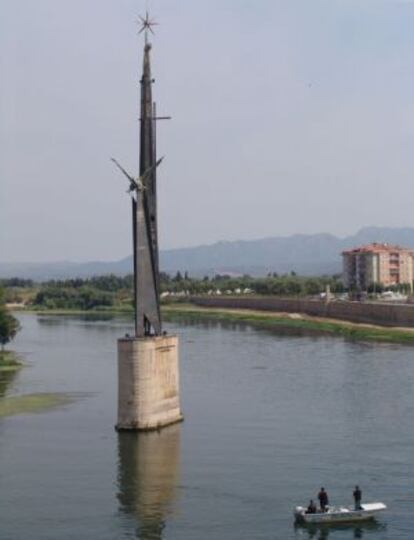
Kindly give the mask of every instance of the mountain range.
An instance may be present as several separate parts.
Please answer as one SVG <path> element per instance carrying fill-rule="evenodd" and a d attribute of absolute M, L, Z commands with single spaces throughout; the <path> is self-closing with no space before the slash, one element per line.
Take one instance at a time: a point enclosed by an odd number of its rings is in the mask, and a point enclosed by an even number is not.
<path fill-rule="evenodd" d="M 414 249 L 414 227 L 403 228 L 366 227 L 361 229 L 354 235 L 342 238 L 327 233 L 315 234 L 300 234 L 284 237 L 275 237 L 253 240 L 223 241 L 208 245 L 178 249 L 160 250 L 160 270 L 173 274 L 187 271 L 190 276 L 198 277 L 217 274 L 249 274 L 253 276 L 262 276 L 270 272 L 285 273 L 293 271 L 301 275 L 315 275 L 341 273 L 341 252 L 346 249 L 373 242 L 384 242 Z M 124 275 L 132 272 L 132 256 L 117 261 L 76 263 L 67 261 L 43 263 L 0 263 L 0 278 L 17 277 L 41 281 L 49 279 L 59 279 L 108 274 Z"/>

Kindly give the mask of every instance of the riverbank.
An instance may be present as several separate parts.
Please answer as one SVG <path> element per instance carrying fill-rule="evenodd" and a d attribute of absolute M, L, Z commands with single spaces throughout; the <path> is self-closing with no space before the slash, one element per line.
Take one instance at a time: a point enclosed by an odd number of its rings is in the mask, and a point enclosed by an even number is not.
<path fill-rule="evenodd" d="M 382 302 L 331 301 L 327 302 L 316 298 L 269 296 L 257 296 L 243 297 L 230 296 L 212 297 L 200 296 L 191 298 L 191 303 L 199 307 L 225 309 L 243 309 L 264 312 L 281 312 L 291 314 L 299 313 L 314 318 L 320 318 L 324 320 L 335 320 L 341 322 L 345 321 L 355 324 L 364 324 L 376 326 L 383 328 L 414 328 L 414 304 L 397 304 Z"/>
<path fill-rule="evenodd" d="M 20 369 L 23 365 L 17 354 L 12 351 L 0 351 L 0 373 L 5 372 L 16 371 Z"/>
<path fill-rule="evenodd" d="M 257 327 L 276 328 L 284 328 L 308 333 L 341 336 L 354 340 L 414 344 L 414 328 L 398 327 L 386 327 L 363 323 L 357 323 L 324 317 L 311 316 L 301 313 L 292 313 L 281 311 L 265 311 L 239 308 L 205 307 L 182 303 L 162 304 L 162 313 L 165 320 L 175 320 L 193 318 L 202 318 L 206 320 L 216 320 L 249 324 Z M 132 319 L 133 315 L 132 311 L 112 309 L 80 310 L 59 309 L 47 310 L 23 310 L 40 316 L 78 316 L 94 318 L 110 318 L 114 316 L 124 316 Z"/>
<path fill-rule="evenodd" d="M 309 316 L 304 314 L 243 309 L 205 307 L 196 306 L 189 304 L 177 304 L 163 307 L 163 313 L 165 320 L 175 320 L 193 318 L 250 324 L 257 327 L 264 327 L 269 329 L 284 328 L 306 332 L 340 336 L 354 340 L 409 344 L 414 345 L 414 329 L 395 327 L 391 328 L 361 323 L 354 323 L 326 318 Z"/>
<path fill-rule="evenodd" d="M 0 400 L 0 418 L 17 415 L 41 413 L 47 412 L 64 406 L 72 403 L 76 400 L 73 396 L 67 393 L 38 393 L 36 394 L 29 394 L 6 397 Z"/>

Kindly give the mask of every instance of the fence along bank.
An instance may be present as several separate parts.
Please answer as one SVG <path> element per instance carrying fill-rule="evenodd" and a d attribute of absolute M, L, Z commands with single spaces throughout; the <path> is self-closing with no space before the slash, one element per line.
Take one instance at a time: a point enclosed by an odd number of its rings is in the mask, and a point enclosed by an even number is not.
<path fill-rule="evenodd" d="M 204 297 L 199 296 L 190 298 L 193 304 L 203 307 L 239 309 L 246 309 L 293 313 L 301 313 L 311 316 L 323 317 L 335 319 L 393 327 L 414 327 L 414 305 L 391 304 L 368 302 L 355 302 L 335 301 L 327 302 L 315 300 L 297 298 L 263 297 Z"/>

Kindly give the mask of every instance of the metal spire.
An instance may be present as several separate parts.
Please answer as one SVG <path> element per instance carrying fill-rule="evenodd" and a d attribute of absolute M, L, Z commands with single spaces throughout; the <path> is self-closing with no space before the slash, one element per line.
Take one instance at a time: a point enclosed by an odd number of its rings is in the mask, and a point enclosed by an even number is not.
<path fill-rule="evenodd" d="M 112 159 L 115 164 L 127 178 L 129 182 L 129 188 L 128 192 L 132 198 L 134 281 L 135 331 L 135 337 L 156 336 L 162 333 L 161 319 L 159 301 L 159 267 L 157 213 L 156 170 L 162 160 L 156 158 L 156 120 L 165 119 L 170 117 L 157 117 L 155 106 L 152 97 L 152 85 L 154 81 L 151 74 L 150 52 L 152 48 L 147 39 L 148 31 L 154 33 L 151 27 L 157 24 L 146 11 L 146 17 L 140 17 L 141 23 L 140 33 L 145 32 L 145 39 L 141 85 L 140 106 L 141 110 L 140 119 L 140 149 L 139 176 L 135 177 L 129 174 L 116 160 Z"/>

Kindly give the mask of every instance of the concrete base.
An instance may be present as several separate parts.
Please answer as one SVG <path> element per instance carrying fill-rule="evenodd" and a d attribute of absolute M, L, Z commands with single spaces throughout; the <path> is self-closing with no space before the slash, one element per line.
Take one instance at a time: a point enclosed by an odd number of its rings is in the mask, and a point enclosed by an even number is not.
<path fill-rule="evenodd" d="M 159 336 L 155 337 L 135 338 L 122 338 L 118 340 L 118 421 L 115 429 L 122 430 L 154 430 L 181 421 L 183 417 L 180 410 L 179 391 L 178 340 L 177 336 Z"/>

